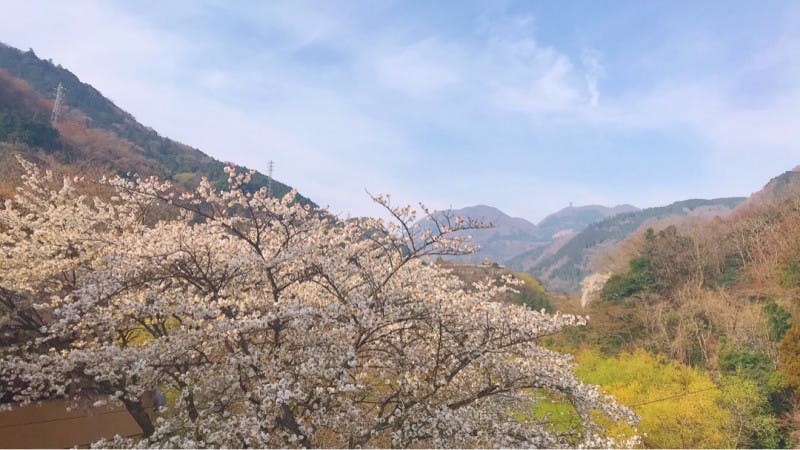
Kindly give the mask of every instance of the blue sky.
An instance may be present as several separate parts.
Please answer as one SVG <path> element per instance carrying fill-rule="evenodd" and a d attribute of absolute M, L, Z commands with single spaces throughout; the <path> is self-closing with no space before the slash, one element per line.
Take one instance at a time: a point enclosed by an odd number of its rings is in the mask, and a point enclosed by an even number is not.
<path fill-rule="evenodd" d="M 276 162 L 276 177 L 344 216 L 377 213 L 365 192 L 390 193 L 398 203 L 422 202 L 437 209 L 485 203 L 534 222 L 569 203 L 656 206 L 682 199 L 748 195 L 773 177 L 800 164 L 800 2 L 553 1 L 352 2 L 182 2 L 29 2 L 6 3 L 0 22 L 0 41 L 53 59 L 89 82 L 148 126 L 217 157 L 265 171 L 269 159 Z"/>

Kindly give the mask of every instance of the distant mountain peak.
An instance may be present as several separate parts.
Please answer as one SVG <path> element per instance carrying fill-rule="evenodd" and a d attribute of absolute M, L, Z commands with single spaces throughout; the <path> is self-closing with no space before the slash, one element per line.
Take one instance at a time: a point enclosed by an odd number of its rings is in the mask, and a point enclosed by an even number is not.
<path fill-rule="evenodd" d="M 575 206 L 571 205 L 549 215 L 540 221 L 537 226 L 547 232 L 552 236 L 562 230 L 571 229 L 577 231 L 581 230 L 593 223 L 618 214 L 637 211 L 640 210 L 633 205 L 620 205 L 612 207 L 608 207 L 600 205 L 591 205 Z"/>
<path fill-rule="evenodd" d="M 490 223 L 494 226 L 488 229 L 472 230 L 463 233 L 472 236 L 472 242 L 481 248 L 474 254 L 453 259 L 476 262 L 486 259 L 503 263 L 507 263 L 524 254 L 542 254 L 557 250 L 554 246 L 561 244 L 593 223 L 620 213 L 638 211 L 638 209 L 630 205 L 619 205 L 611 208 L 599 205 L 570 206 L 548 216 L 538 225 L 517 217 L 512 217 L 495 207 L 482 204 L 456 209 L 449 209 L 438 213 L 471 218 Z M 421 221 L 422 226 L 426 226 L 425 221 Z"/>
<path fill-rule="evenodd" d="M 503 217 L 511 217 L 499 209 L 495 207 L 483 204 L 477 204 L 479 205 L 469 206 L 457 209 L 451 209 L 446 210 L 455 213 L 467 213 L 474 214 L 491 215 Z"/>

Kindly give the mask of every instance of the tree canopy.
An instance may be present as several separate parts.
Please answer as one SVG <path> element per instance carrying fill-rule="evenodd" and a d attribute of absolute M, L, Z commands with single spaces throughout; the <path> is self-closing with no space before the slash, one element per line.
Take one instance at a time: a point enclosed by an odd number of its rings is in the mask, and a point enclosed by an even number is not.
<path fill-rule="evenodd" d="M 144 431 L 141 437 L 105 442 L 101 445 L 197 447 L 396 446 L 575 446 L 575 431 L 546 427 L 542 417 L 513 414 L 542 400 L 542 392 L 568 401 L 580 416 L 579 445 L 610 446 L 596 414 L 633 424 L 637 416 L 573 375 L 571 357 L 541 347 L 538 339 L 586 321 L 582 317 L 533 311 L 526 307 L 491 301 L 504 287 L 489 283 L 466 288 L 460 280 L 423 258 L 462 252 L 466 242 L 450 233 L 476 225 L 453 218 L 442 219 L 435 232 L 419 233 L 411 228 L 417 214 L 409 207 L 392 207 L 387 197 L 376 197 L 393 220 L 367 218 L 344 221 L 294 201 L 291 194 L 281 199 L 242 189 L 251 176 L 228 169 L 230 190 L 219 191 L 205 179 L 195 191 L 180 194 L 169 184 L 156 179 L 118 178 L 99 180 L 105 192 L 93 198 L 81 194 L 82 180 L 62 179 L 22 161 L 27 171 L 24 188 L 0 210 L 0 304 L 3 346 L 0 355 L 0 383 L 17 403 L 52 397 L 80 398 L 88 394 L 123 403 Z M 148 411 L 143 398 L 157 391 L 168 394 L 166 403 Z"/>

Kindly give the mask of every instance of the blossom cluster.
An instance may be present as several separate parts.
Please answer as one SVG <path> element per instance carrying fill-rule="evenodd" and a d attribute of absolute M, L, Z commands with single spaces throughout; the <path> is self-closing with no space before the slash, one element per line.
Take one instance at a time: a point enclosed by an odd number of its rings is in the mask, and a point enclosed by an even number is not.
<path fill-rule="evenodd" d="M 51 397 L 80 398 L 90 393 L 121 401 L 144 431 L 140 437 L 102 442 L 98 445 L 193 447 L 353 447 L 357 446 L 506 447 L 611 446 L 595 419 L 598 412 L 616 420 L 635 421 L 634 413 L 575 377 L 570 356 L 541 347 L 540 338 L 585 322 L 582 317 L 533 311 L 524 307 L 491 301 L 502 287 L 491 285 L 469 286 L 430 261 L 431 257 L 468 251 L 467 242 L 451 233 L 482 225 L 458 219 L 424 231 L 415 229 L 416 213 L 409 207 L 392 208 L 387 197 L 375 197 L 393 219 L 362 218 L 344 221 L 294 201 L 294 192 L 280 199 L 245 187 L 249 176 L 229 169 L 229 188 L 219 191 L 205 179 L 193 192 L 180 193 L 166 181 L 130 177 L 99 180 L 98 195 L 87 196 L 79 186 L 87 181 L 59 178 L 23 161 L 27 174 L 17 195 L 0 209 L 0 386 L 19 403 Z M 580 430 L 555 431 L 534 414 L 520 414 L 542 399 L 542 393 L 556 393 L 572 403 L 584 421 Z M 168 399 L 150 410 L 145 400 L 157 391 Z"/>

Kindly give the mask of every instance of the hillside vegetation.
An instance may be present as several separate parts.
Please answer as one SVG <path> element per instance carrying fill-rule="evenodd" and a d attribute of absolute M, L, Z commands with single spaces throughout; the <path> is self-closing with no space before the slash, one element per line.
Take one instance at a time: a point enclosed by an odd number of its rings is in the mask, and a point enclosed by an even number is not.
<path fill-rule="evenodd" d="M 53 165 L 66 172 L 125 174 L 129 172 L 155 176 L 172 181 L 187 188 L 195 186 L 204 175 L 220 188 L 226 184 L 225 163 L 216 160 L 196 149 L 159 135 L 156 131 L 141 124 L 91 86 L 82 82 L 73 73 L 48 61 L 38 58 L 32 50 L 24 52 L 0 43 L 0 143 L 0 158 L 7 172 L 19 165 L 9 163 L 10 154 L 18 153 L 44 164 Z M 59 82 L 65 87 L 67 109 L 61 122 L 51 126 L 49 121 L 55 92 Z M 267 185 L 268 177 L 256 171 L 247 189 L 252 190 Z M 292 188 L 277 181 L 272 184 L 273 193 L 280 198 Z M 17 174 L 3 180 L 0 192 L 7 192 Z M 297 200 L 303 203 L 311 203 L 306 197 L 298 196 Z"/>
<path fill-rule="evenodd" d="M 574 292 L 579 291 L 581 281 L 597 267 L 603 265 L 619 243 L 636 231 L 649 226 L 679 221 L 687 217 L 705 217 L 724 216 L 732 211 L 744 198 L 735 197 L 706 200 L 698 199 L 679 201 L 666 206 L 640 210 L 630 205 L 607 207 L 594 205 L 565 208 L 546 217 L 536 225 L 524 219 L 511 217 L 496 208 L 482 205 L 438 212 L 438 216 L 467 217 L 485 222 L 492 227 L 475 230 L 461 234 L 470 236 L 470 243 L 479 247 L 475 253 L 447 258 L 453 261 L 479 263 L 487 260 L 507 266 L 518 272 L 526 272 L 540 279 L 548 289 L 553 291 Z M 419 225 L 425 230 L 433 225 L 422 220 Z"/>
<path fill-rule="evenodd" d="M 728 431 L 711 446 L 766 447 L 784 447 L 796 442 L 800 356 L 800 173 L 793 171 L 777 177 L 724 218 L 688 218 L 669 225 L 651 227 L 631 235 L 600 268 L 612 273 L 585 311 L 593 317 L 588 328 L 568 332 L 552 343 L 560 349 L 590 348 L 607 358 L 617 358 L 618 363 L 647 356 L 630 356 L 629 352 L 644 352 L 709 374 L 717 404 L 727 411 L 713 426 L 709 415 L 703 419 L 706 427 L 714 426 Z M 599 382 L 621 398 L 627 397 L 617 377 L 621 374 Z M 687 446 L 681 442 L 661 441 L 656 446 Z M 647 397 L 643 390 L 633 397 L 638 402 L 646 401 Z M 689 395 L 693 388 L 687 386 L 681 395 Z M 688 446 L 700 445 L 694 440 Z"/>
<path fill-rule="evenodd" d="M 576 291 L 580 289 L 580 281 L 592 271 L 592 258 L 600 253 L 611 250 L 621 241 L 649 221 L 663 220 L 672 217 L 680 217 L 696 215 L 704 216 L 720 214 L 724 214 L 741 202 L 744 198 L 723 198 L 710 200 L 687 200 L 673 203 L 667 206 L 651 208 L 619 214 L 591 224 L 569 239 L 552 253 L 541 257 L 539 253 L 531 252 L 520 255 L 507 262 L 511 267 L 534 274 L 542 280 L 548 288 L 553 290 Z"/>

